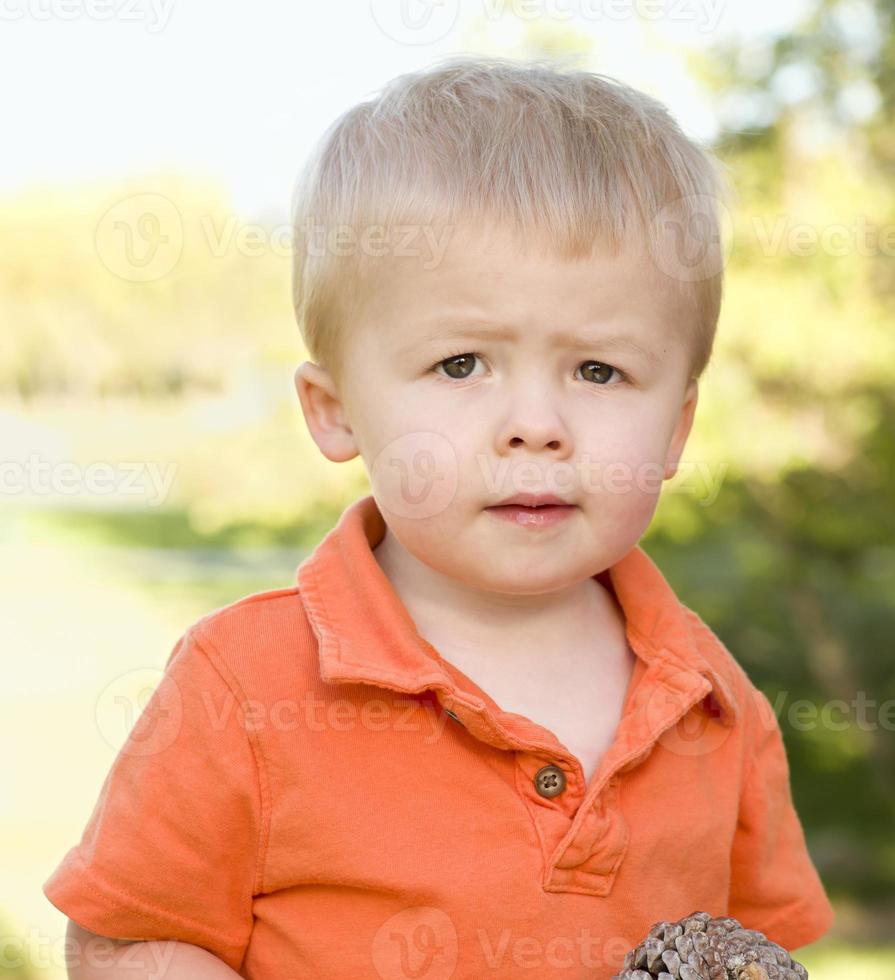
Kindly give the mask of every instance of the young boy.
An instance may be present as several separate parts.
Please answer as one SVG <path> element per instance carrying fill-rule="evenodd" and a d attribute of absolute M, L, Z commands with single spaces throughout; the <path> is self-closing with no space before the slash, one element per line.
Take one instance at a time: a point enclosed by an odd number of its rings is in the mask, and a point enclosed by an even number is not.
<path fill-rule="evenodd" d="M 252 595 L 200 618 L 179 638 L 158 688 L 108 775 L 84 836 L 45 884 L 45 895 L 69 917 L 79 976 L 146 976 L 164 964 L 165 977 L 334 978 L 610 978 L 653 924 L 699 910 L 734 917 L 792 950 L 826 934 L 834 917 L 792 804 L 784 745 L 771 705 L 708 627 L 683 605 L 641 546 L 664 480 L 673 477 L 690 430 L 719 312 L 722 272 L 717 204 L 724 188 L 714 159 L 682 133 L 660 103 L 609 78 L 533 64 L 456 57 L 422 73 L 403 76 L 334 123 L 304 173 L 296 200 L 295 306 L 311 358 L 296 370 L 296 390 L 313 439 L 330 461 L 363 458 L 373 492 L 350 506 L 298 571 L 296 586 Z M 96 936 L 143 942 L 100 946 Z"/>

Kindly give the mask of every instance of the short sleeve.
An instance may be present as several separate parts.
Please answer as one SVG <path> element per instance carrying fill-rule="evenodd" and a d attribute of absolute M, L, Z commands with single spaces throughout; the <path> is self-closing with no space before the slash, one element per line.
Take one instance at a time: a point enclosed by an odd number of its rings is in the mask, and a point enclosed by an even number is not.
<path fill-rule="evenodd" d="M 752 691 L 757 709 L 751 753 L 751 766 L 743 784 L 738 821 L 732 849 L 729 913 L 746 927 L 761 931 L 770 939 L 791 951 L 813 942 L 825 934 L 833 923 L 834 911 L 808 851 L 802 827 L 792 799 L 787 758 L 781 732 L 772 705 L 762 692 L 756 689 Z"/>
<path fill-rule="evenodd" d="M 117 939 L 173 939 L 204 947 L 238 972 L 253 926 L 253 897 L 258 879 L 261 812 L 258 768 L 237 696 L 197 637 L 194 626 L 181 636 L 170 655 L 160 681 L 113 762 L 79 843 L 70 849 L 42 888 L 47 898 L 67 916 L 91 932 Z"/>

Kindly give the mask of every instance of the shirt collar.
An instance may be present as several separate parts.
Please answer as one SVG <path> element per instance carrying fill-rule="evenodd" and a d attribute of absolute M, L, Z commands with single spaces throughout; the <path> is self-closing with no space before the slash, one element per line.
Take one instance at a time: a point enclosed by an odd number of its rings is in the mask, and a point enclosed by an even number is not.
<path fill-rule="evenodd" d="M 353 501 L 310 555 L 299 565 L 296 576 L 306 613 L 318 641 L 321 679 L 330 683 L 368 683 L 406 692 L 419 692 L 433 686 L 452 690 L 455 686 L 429 644 L 417 631 L 413 621 L 372 552 L 387 531 L 385 522 L 372 494 Z M 660 671 L 664 682 L 684 692 L 706 677 L 712 686 L 703 708 L 729 726 L 736 721 L 738 711 L 731 680 L 702 654 L 694 630 L 699 618 L 682 605 L 658 568 L 638 544 L 599 576 L 612 587 L 625 616 L 629 639 L 649 665 Z M 712 640 L 724 656 L 728 656 L 708 628 L 701 629 L 702 640 Z"/>

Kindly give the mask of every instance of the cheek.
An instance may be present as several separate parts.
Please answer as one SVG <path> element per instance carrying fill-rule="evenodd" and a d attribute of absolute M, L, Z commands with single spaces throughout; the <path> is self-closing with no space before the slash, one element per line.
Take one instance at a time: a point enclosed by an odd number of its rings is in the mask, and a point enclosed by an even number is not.
<path fill-rule="evenodd" d="M 592 456 L 607 466 L 615 466 L 620 470 L 628 472 L 650 463 L 661 463 L 665 457 L 667 439 L 666 434 L 661 425 L 654 422 L 638 426 L 622 427 L 613 430 L 601 439 L 595 440 L 589 449 Z"/>
<path fill-rule="evenodd" d="M 439 516 L 449 508 L 457 496 L 460 465 L 454 440 L 433 423 L 414 417 L 411 411 L 383 420 L 383 425 L 374 437 L 374 446 L 370 458 L 366 459 L 373 493 L 386 517 L 392 520 L 420 521 Z"/>
<path fill-rule="evenodd" d="M 667 437 L 663 420 L 625 417 L 616 424 L 603 426 L 600 431 L 588 433 L 580 458 L 580 472 L 582 487 L 586 496 L 601 496 L 604 506 L 609 505 L 615 510 L 623 510 L 635 517 L 650 513 L 662 488 Z"/>
<path fill-rule="evenodd" d="M 352 416 L 355 434 L 377 502 L 390 520 L 424 520 L 442 515 L 456 500 L 464 458 L 475 451 L 470 445 L 471 433 L 460 424 L 456 412 L 446 411 L 442 399 L 435 397 L 434 386 L 420 385 L 401 385 L 399 393 L 394 390 L 386 397 L 385 392 L 367 384 L 352 402 Z"/>

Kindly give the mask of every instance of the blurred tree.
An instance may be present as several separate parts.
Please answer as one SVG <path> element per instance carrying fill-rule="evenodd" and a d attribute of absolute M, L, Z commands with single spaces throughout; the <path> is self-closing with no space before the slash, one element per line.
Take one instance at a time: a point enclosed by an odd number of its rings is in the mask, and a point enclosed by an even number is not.
<path fill-rule="evenodd" d="M 247 364 L 281 363 L 290 341 L 298 337 L 289 303 L 289 230 L 270 221 L 252 220 L 234 210 L 224 189 L 207 180 L 162 173 L 139 178 L 81 186 L 77 190 L 39 187 L 0 202 L 0 321 L 0 394 L 17 396 L 26 403 L 48 396 L 92 400 L 114 395 L 148 399 L 178 398 L 189 392 L 220 392 L 238 383 Z"/>
<path fill-rule="evenodd" d="M 705 378 L 706 394 L 694 438 L 698 458 L 725 458 L 724 437 L 732 437 L 738 453 L 716 502 L 693 518 L 694 501 L 673 494 L 664 499 L 647 546 L 693 606 L 707 619 L 777 707 L 791 763 L 793 791 L 813 853 L 832 892 L 879 903 L 895 895 L 895 464 L 895 318 L 892 301 L 895 267 L 895 4 L 890 0 L 817 0 L 792 34 L 728 41 L 689 59 L 712 93 L 723 131 L 715 149 L 735 173 L 740 199 L 716 357 Z M 811 699 L 817 710 L 798 708 L 798 699 Z"/>

